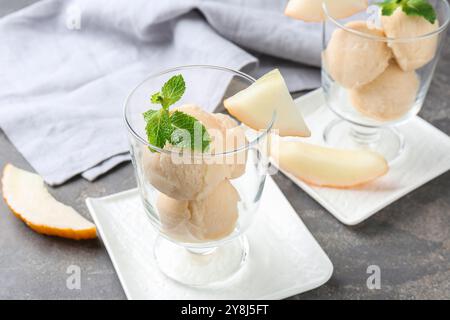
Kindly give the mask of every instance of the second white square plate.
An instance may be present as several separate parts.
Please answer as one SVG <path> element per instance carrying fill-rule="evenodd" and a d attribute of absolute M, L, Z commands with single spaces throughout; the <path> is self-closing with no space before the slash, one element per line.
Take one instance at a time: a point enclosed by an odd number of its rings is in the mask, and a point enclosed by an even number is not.
<path fill-rule="evenodd" d="M 410 192 L 449 170 L 450 170 L 450 137 L 419 117 L 416 117 L 407 123 L 397 128 L 404 136 L 406 141 L 406 148 L 400 159 L 396 160 L 386 175 L 364 186 L 354 189 L 338 189 L 318 187 L 309 185 L 287 172 L 282 172 L 292 180 L 340 221 L 347 225 L 356 225 Z M 301 109 L 312 132 L 312 137 L 304 141 L 324 145 L 322 134 L 325 127 L 337 117 L 326 107 L 322 89 L 319 89 L 297 99 L 296 103 Z"/>

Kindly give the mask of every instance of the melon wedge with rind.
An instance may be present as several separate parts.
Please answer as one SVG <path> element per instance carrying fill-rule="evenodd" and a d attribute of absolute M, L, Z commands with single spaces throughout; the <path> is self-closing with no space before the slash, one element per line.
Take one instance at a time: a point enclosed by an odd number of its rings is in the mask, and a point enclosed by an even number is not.
<path fill-rule="evenodd" d="M 263 130 L 268 129 L 275 115 L 275 119 L 272 129 L 276 130 L 280 136 L 288 136 L 309 137 L 311 133 L 307 126 L 299 109 L 295 104 L 283 78 L 279 70 L 275 69 L 262 77 L 250 86 L 224 101 L 224 106 L 230 114 L 249 127 L 256 130 Z"/>
<path fill-rule="evenodd" d="M 364 10 L 368 7 L 368 0 L 294 0 L 290 0 L 287 5 L 285 11 L 285 15 L 295 19 L 302 20 L 306 22 L 321 22 L 325 20 L 325 15 L 323 11 L 323 2 L 327 2 L 327 6 L 330 15 L 335 19 L 344 19 Z"/>
<path fill-rule="evenodd" d="M 8 163 L 4 168 L 2 180 L 2 191 L 4 200 L 13 213 L 27 225 L 35 231 L 42 234 L 78 240 L 96 238 L 97 234 L 95 225 L 83 217 L 72 208 L 60 202 L 53 198 L 46 188 L 43 180 L 39 175 L 20 169 Z"/>
<path fill-rule="evenodd" d="M 352 188 L 357 187 L 372 181 L 386 174 L 389 169 L 387 162 L 382 156 L 377 153 L 367 150 L 350 150 L 330 148 L 297 141 L 284 140 L 276 137 L 272 139 L 271 156 L 276 166 L 285 171 L 293 175 L 309 184 L 323 187 L 342 188 Z"/>

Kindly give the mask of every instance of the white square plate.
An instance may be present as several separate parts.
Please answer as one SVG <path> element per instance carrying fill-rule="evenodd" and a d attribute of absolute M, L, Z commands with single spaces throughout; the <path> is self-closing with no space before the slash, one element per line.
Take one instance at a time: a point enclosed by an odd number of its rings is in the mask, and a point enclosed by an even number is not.
<path fill-rule="evenodd" d="M 406 140 L 406 148 L 400 159 L 396 160 L 390 168 L 388 174 L 365 186 L 354 189 L 335 189 L 311 186 L 286 172 L 282 172 L 287 176 L 338 219 L 338 220 L 347 225 L 356 225 L 410 192 L 449 170 L 450 166 L 450 137 L 419 117 L 415 117 L 407 123 L 397 128 L 404 136 Z M 304 114 L 305 119 L 313 134 L 311 138 L 304 140 L 313 143 L 324 144 L 322 136 L 324 129 L 336 116 L 326 107 L 322 90 L 319 89 L 297 99 L 296 102 Z"/>
<path fill-rule="evenodd" d="M 86 202 L 113 263 L 128 299 L 283 299 L 318 287 L 328 281 L 333 271 L 332 263 L 305 226 L 272 179 L 268 177 L 259 209 L 254 222 L 247 233 L 250 248 L 249 259 L 237 275 L 220 287 L 202 288 L 193 288 L 181 285 L 165 277 L 159 270 L 153 257 L 152 249 L 157 233 L 148 220 L 142 206 L 137 189 L 127 191 L 102 198 L 88 198 Z"/>

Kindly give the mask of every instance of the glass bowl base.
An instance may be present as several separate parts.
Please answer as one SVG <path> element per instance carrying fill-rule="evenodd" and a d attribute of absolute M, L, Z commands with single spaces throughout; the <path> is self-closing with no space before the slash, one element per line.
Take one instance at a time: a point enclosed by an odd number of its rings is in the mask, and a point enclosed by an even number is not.
<path fill-rule="evenodd" d="M 207 286 L 219 283 L 229 279 L 240 270 L 247 260 L 249 251 L 248 242 L 245 236 L 238 237 L 218 247 L 201 249 L 195 248 L 189 248 L 175 244 L 159 235 L 154 246 L 154 253 L 155 259 L 160 270 L 168 277 L 175 281 L 185 285 L 197 287 Z"/>
<path fill-rule="evenodd" d="M 348 149 L 367 149 L 380 153 L 390 163 L 399 158 L 403 151 L 405 144 L 403 135 L 398 132 L 395 128 L 384 127 L 378 128 L 372 128 L 359 126 L 343 120 L 338 119 L 331 122 L 325 129 L 323 133 L 323 138 L 326 144 L 332 147 Z"/>

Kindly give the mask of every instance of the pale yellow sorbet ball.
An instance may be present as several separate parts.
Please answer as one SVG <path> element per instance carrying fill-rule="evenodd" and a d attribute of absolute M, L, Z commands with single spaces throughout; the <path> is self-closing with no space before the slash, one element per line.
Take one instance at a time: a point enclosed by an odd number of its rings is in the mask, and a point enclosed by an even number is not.
<path fill-rule="evenodd" d="M 229 176 L 229 168 L 223 165 L 206 163 L 201 157 L 178 157 L 174 154 L 164 152 L 160 153 L 152 153 L 147 148 L 143 148 L 143 159 L 145 176 L 153 187 L 173 198 L 181 200 L 191 200 L 204 198 L 221 182 Z M 165 151 L 172 150 L 166 146 Z"/>
<path fill-rule="evenodd" d="M 389 43 L 398 64 L 405 71 L 410 71 L 420 68 L 432 60 L 436 52 L 438 44 L 438 36 L 434 35 L 423 39 L 404 42 L 393 42 Z M 439 24 L 437 20 L 432 24 L 422 17 L 416 16 L 409 16 L 404 13 L 400 7 L 390 16 L 382 16 L 382 24 L 385 34 L 390 38 L 413 38 L 433 32 L 439 28 Z"/>
<path fill-rule="evenodd" d="M 231 117 L 225 114 L 221 113 L 215 113 L 213 114 L 216 119 L 221 125 L 223 128 L 228 129 L 233 128 L 238 126 L 238 122 Z"/>
<path fill-rule="evenodd" d="M 242 151 L 234 152 L 225 156 L 225 163 L 229 165 L 230 171 L 229 179 L 234 179 L 238 178 L 244 174 L 246 166 L 248 149 L 243 147 L 245 147 L 248 142 L 245 135 L 245 131 L 243 129 L 234 119 L 227 115 L 219 113 L 214 114 L 217 120 L 221 123 L 225 130 L 224 141 L 221 141 L 221 147 L 220 147 L 223 152 L 233 151 L 244 148 Z M 216 146 L 218 143 L 216 141 Z"/>
<path fill-rule="evenodd" d="M 168 235 L 179 241 L 186 242 L 199 242 L 217 240 L 224 238 L 233 232 L 238 218 L 238 203 L 240 199 L 238 192 L 228 180 L 224 180 L 218 185 L 216 189 L 205 198 L 201 200 L 182 201 L 171 198 L 163 194 L 159 195 L 157 201 L 157 207 L 162 225 L 163 231 Z"/>
<path fill-rule="evenodd" d="M 172 153 L 169 151 L 178 151 L 169 145 L 164 148 L 166 152 L 156 152 L 152 153 L 147 147 L 142 148 L 145 177 L 157 189 L 161 192 L 172 198 L 180 200 L 191 200 L 202 199 L 212 192 L 219 183 L 228 178 L 233 179 L 239 177 L 244 173 L 246 160 L 245 153 L 241 157 L 233 154 L 232 158 L 229 156 L 218 156 L 214 155 L 217 150 L 221 152 L 228 150 L 226 144 L 218 149 L 218 144 L 224 144 L 230 142 L 236 135 L 238 141 L 245 141 L 245 135 L 242 129 L 238 126 L 228 129 L 228 128 L 234 120 L 225 115 L 218 116 L 207 112 L 195 105 L 185 105 L 176 109 L 186 113 L 194 117 L 204 125 L 210 134 L 213 141 L 210 146 L 212 155 L 198 153 L 194 153 L 193 156 L 177 156 L 177 152 Z"/>
<path fill-rule="evenodd" d="M 410 110 L 414 103 L 419 86 L 419 79 L 416 73 L 413 71 L 406 72 L 400 69 L 396 63 L 391 63 L 384 73 L 372 82 L 357 89 L 349 90 L 350 99 L 354 107 L 363 114 L 371 118 L 382 121 L 394 120 L 401 117 Z"/>
<path fill-rule="evenodd" d="M 238 122 L 228 115 L 220 113 L 210 113 L 206 112 L 198 106 L 193 104 L 187 104 L 175 109 L 184 112 L 194 117 L 202 123 L 207 129 L 212 141 L 210 145 L 210 154 L 219 154 L 234 151 L 245 146 L 248 142 L 245 135 L 245 132 Z M 224 164 L 228 166 L 230 171 L 226 177 L 230 179 L 235 179 L 243 175 L 245 171 L 247 156 L 247 151 L 246 149 L 240 152 L 235 152 L 227 155 L 219 156 L 219 155 L 211 157 L 211 162 L 218 164 Z"/>
<path fill-rule="evenodd" d="M 381 41 L 376 41 L 343 29 L 336 29 L 333 33 L 326 49 L 323 55 L 325 68 L 334 80 L 344 87 L 349 89 L 359 87 L 372 81 L 380 75 L 387 67 L 392 54 L 385 42 Z M 383 31 L 378 29 L 370 29 L 365 21 L 355 21 L 346 24 L 346 27 L 368 35 L 380 37 L 384 37 Z"/>

